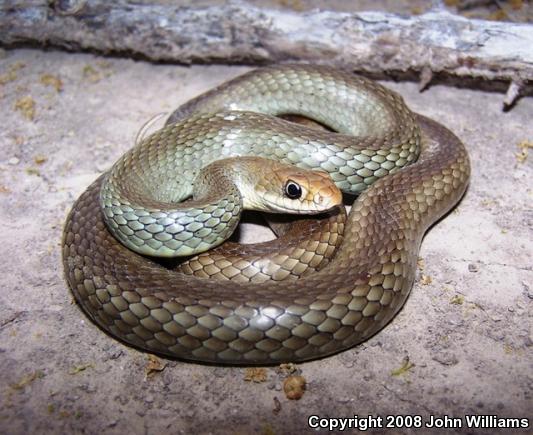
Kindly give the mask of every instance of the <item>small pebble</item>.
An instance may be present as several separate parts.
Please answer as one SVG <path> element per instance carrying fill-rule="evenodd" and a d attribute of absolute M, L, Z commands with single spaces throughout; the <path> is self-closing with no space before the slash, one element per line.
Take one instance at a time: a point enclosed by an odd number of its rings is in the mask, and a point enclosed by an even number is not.
<path fill-rule="evenodd" d="M 116 360 L 117 359 L 121 356 L 122 356 L 124 352 L 123 351 L 119 349 L 120 350 L 116 350 L 110 354 L 109 358 L 112 360 Z"/>
<path fill-rule="evenodd" d="M 440 363 L 440 364 L 450 366 L 455 365 L 459 362 L 458 361 L 457 357 L 453 354 L 448 352 L 441 352 L 441 353 L 434 355 L 432 359 Z"/>
<path fill-rule="evenodd" d="M 109 164 L 107 163 L 97 163 L 95 166 L 96 170 L 99 172 L 104 172 L 109 168 Z"/>
<path fill-rule="evenodd" d="M 96 392 L 96 387 L 93 386 L 88 384 L 83 384 L 79 386 L 80 390 L 84 391 L 88 393 L 92 393 Z"/>
<path fill-rule="evenodd" d="M 468 268 L 469 272 L 478 272 L 479 270 L 478 266 L 476 264 L 470 263 L 469 265 L 468 263 Z"/>
<path fill-rule="evenodd" d="M 215 368 L 213 372 L 214 376 L 218 378 L 222 378 L 226 376 L 227 372 L 228 371 L 224 368 L 217 367 L 219 368 Z"/>
<path fill-rule="evenodd" d="M 349 403 L 354 401 L 354 399 L 349 397 L 342 397 L 338 399 L 338 403 L 339 402 L 344 404 Z"/>
<path fill-rule="evenodd" d="M 299 400 L 303 395 L 305 391 L 306 387 L 306 381 L 304 377 L 299 375 L 291 375 L 285 379 L 283 387 L 286 397 L 290 400 Z"/>
<path fill-rule="evenodd" d="M 168 371 L 164 371 L 162 377 L 164 386 L 168 386 L 173 383 L 174 379 L 173 375 Z"/>
<path fill-rule="evenodd" d="M 13 165 L 18 165 L 20 161 L 20 159 L 16 157 L 13 157 L 8 160 L 8 164 Z"/>
<path fill-rule="evenodd" d="M 522 281 L 522 285 L 526 294 L 527 294 L 528 298 L 533 299 L 533 289 L 528 286 L 525 281 Z"/>
<path fill-rule="evenodd" d="M 119 402 L 123 406 L 129 403 L 129 398 L 127 396 L 123 396 L 117 395 L 114 399 Z"/>

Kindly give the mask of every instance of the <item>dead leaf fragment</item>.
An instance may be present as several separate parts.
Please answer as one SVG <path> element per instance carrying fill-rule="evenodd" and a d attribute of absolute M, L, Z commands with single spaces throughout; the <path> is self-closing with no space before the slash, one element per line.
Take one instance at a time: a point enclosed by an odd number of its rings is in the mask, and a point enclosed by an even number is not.
<path fill-rule="evenodd" d="M 19 382 L 15 383 L 16 384 L 11 384 L 11 388 L 15 389 L 16 390 L 21 390 L 23 389 L 37 379 L 41 379 L 45 376 L 43 371 L 39 370 L 36 370 L 31 373 L 22 377 Z"/>
<path fill-rule="evenodd" d="M 8 67 L 8 72 L 4 74 L 0 75 L 0 85 L 4 85 L 17 79 L 17 71 L 25 67 L 25 64 L 22 62 L 16 62 L 14 63 Z"/>
<path fill-rule="evenodd" d="M 25 117 L 30 120 L 33 120 L 35 116 L 35 106 L 36 106 L 35 102 L 31 96 L 26 96 L 20 98 L 15 102 L 14 109 L 20 111 L 23 115 Z"/>
<path fill-rule="evenodd" d="M 421 281 L 420 281 L 422 285 L 428 285 L 432 283 L 432 278 L 430 276 L 422 274 L 421 279 Z"/>
<path fill-rule="evenodd" d="M 83 77 L 88 81 L 92 83 L 96 83 L 100 81 L 101 79 L 101 74 L 95 69 L 90 65 L 86 65 L 83 69 Z"/>
<path fill-rule="evenodd" d="M 281 404 L 278 398 L 276 397 L 274 397 L 274 406 L 273 413 L 277 415 L 281 410 Z"/>
<path fill-rule="evenodd" d="M 296 364 L 292 363 L 281 363 L 277 369 L 277 371 L 279 374 L 287 376 L 287 375 L 296 374 L 294 373 L 299 374 L 301 373 L 299 369 Z"/>
<path fill-rule="evenodd" d="M 18 145 L 22 145 L 24 144 L 26 140 L 23 136 L 17 135 L 13 136 L 12 135 L 15 144 Z"/>
<path fill-rule="evenodd" d="M 290 400 L 299 400 L 303 395 L 305 391 L 306 387 L 306 381 L 304 377 L 300 375 L 289 375 L 285 380 L 283 385 L 283 389 L 287 398 Z"/>
<path fill-rule="evenodd" d="M 0 85 L 4 85 L 17 79 L 17 75 L 16 71 L 11 70 L 1 75 L 0 76 Z"/>
<path fill-rule="evenodd" d="M 31 167 L 27 168 L 26 167 L 26 172 L 29 176 L 30 175 L 40 176 L 40 171 L 38 169 Z"/>
<path fill-rule="evenodd" d="M 301 0 L 280 0 L 279 2 L 282 7 L 284 7 L 292 9 L 295 11 L 304 11 L 305 9 L 304 5 Z"/>
<path fill-rule="evenodd" d="M 245 372 L 244 380 L 248 382 L 253 382 L 258 383 L 265 382 L 267 379 L 267 372 L 265 368 L 257 368 L 251 367 L 253 368 L 247 368 Z"/>
<path fill-rule="evenodd" d="M 52 87 L 58 92 L 62 91 L 63 87 L 63 83 L 62 83 L 61 79 L 56 76 L 49 74 L 44 74 L 40 76 L 40 81 L 43 85 Z"/>
<path fill-rule="evenodd" d="M 509 20 L 509 16 L 503 9 L 499 9 L 489 14 L 487 18 L 488 20 L 497 21 L 505 21 Z"/>
<path fill-rule="evenodd" d="M 423 258 L 419 257 L 418 256 L 417 262 L 417 266 L 420 271 L 424 270 L 425 266 L 425 262 Z"/>
<path fill-rule="evenodd" d="M 468 266 L 468 271 L 474 273 L 479 271 L 479 269 L 478 265 L 473 263 L 469 263 Z"/>
<path fill-rule="evenodd" d="M 111 69 L 112 65 L 112 63 L 107 60 L 103 59 L 101 60 L 96 61 L 96 65 L 101 68 L 104 69 Z"/>
<path fill-rule="evenodd" d="M 462 305 L 464 302 L 464 296 L 460 295 L 454 295 L 450 301 L 450 304 L 458 305 Z"/>
<path fill-rule="evenodd" d="M 459 2 L 459 0 L 444 0 L 444 4 L 449 7 L 454 7 L 458 6 Z"/>
<path fill-rule="evenodd" d="M 484 199 L 486 200 L 482 200 L 480 204 L 485 207 L 489 207 L 494 205 L 497 204 L 495 200 L 489 199 Z"/>
<path fill-rule="evenodd" d="M 525 140 L 521 142 L 516 146 L 521 150 L 519 152 L 515 154 L 518 163 L 524 163 L 527 159 L 529 153 L 529 149 L 533 147 L 533 142 L 532 142 Z"/>
<path fill-rule="evenodd" d="M 34 162 L 39 165 L 40 165 L 46 162 L 47 161 L 47 157 L 39 154 L 34 157 Z"/>
<path fill-rule="evenodd" d="M 397 369 L 392 370 L 391 372 L 391 376 L 399 376 L 407 372 L 412 368 L 416 366 L 414 364 L 410 362 L 410 360 L 408 356 L 406 356 L 403 361 L 402 366 Z"/>
<path fill-rule="evenodd" d="M 163 361 L 159 358 L 156 356 L 152 354 L 148 354 L 148 361 L 145 367 L 145 374 L 146 378 L 150 378 L 152 377 L 157 373 L 163 371 L 166 367 L 167 363 Z"/>
<path fill-rule="evenodd" d="M 89 368 L 93 368 L 94 367 L 93 363 L 84 363 L 86 364 L 82 364 L 74 366 L 68 373 L 71 375 L 74 375 L 84 371 Z"/>

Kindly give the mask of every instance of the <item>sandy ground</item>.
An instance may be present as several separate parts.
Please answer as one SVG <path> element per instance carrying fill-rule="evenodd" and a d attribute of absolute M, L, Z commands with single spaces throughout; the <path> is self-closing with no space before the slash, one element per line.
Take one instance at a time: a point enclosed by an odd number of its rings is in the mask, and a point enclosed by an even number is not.
<path fill-rule="evenodd" d="M 413 414 L 462 417 L 467 414 L 525 417 L 533 418 L 533 363 L 531 317 L 533 301 L 532 239 L 533 155 L 521 163 L 519 143 L 533 140 L 533 98 L 522 99 L 510 113 L 501 112 L 502 94 L 435 86 L 420 95 L 414 83 L 387 83 L 400 92 L 414 109 L 446 124 L 467 143 L 473 163 L 471 187 L 458 207 L 429 232 L 422 245 L 423 266 L 406 306 L 387 328 L 362 345 L 332 357 L 299 365 L 309 387 L 300 401 L 289 401 L 281 390 L 282 378 L 273 367 L 266 368 L 266 382 L 246 382 L 246 368 L 208 366 L 161 359 L 164 369 L 147 377 L 148 355 L 116 341 L 93 325 L 75 304 L 64 280 L 59 249 L 63 222 L 75 198 L 131 145 L 139 128 L 156 113 L 171 110 L 194 95 L 245 70 L 241 67 L 211 66 L 180 67 L 57 52 L 19 50 L 0 53 L 0 219 L 3 230 L 0 235 L 0 434 L 57 433 L 122 434 L 194 433 L 263 434 L 298 433 L 307 429 L 308 415 L 333 416 Z M 414 366 L 394 376 L 407 355 Z M 412 433 L 415 429 L 380 430 L 376 433 Z M 427 429 L 420 433 L 445 433 Z"/>

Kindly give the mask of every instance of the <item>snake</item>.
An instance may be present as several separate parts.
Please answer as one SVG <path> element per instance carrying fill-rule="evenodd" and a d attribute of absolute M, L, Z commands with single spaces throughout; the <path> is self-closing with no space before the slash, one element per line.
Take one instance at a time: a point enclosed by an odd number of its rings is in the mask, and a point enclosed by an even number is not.
<path fill-rule="evenodd" d="M 325 172 L 298 170 L 294 167 L 274 160 L 249 156 L 220 159 L 201 167 L 192 183 L 183 174 L 183 168 L 176 164 L 168 171 L 164 169 L 163 161 L 175 163 L 164 157 L 155 160 L 153 177 L 148 168 L 139 168 L 145 177 L 138 177 L 129 167 L 135 158 L 127 154 L 113 167 L 102 186 L 101 193 L 101 206 L 109 229 L 123 244 L 137 253 L 159 257 L 183 257 L 203 252 L 224 242 L 235 230 L 239 222 L 242 209 L 275 213 L 318 214 L 342 204 L 342 194 Z M 151 189 L 144 179 L 154 180 L 159 173 L 165 174 L 170 186 L 158 180 Z M 183 202 L 192 195 L 192 200 Z M 171 176 L 177 172 L 180 176 Z M 184 193 L 176 195 L 180 190 Z M 181 124 L 176 127 L 181 130 Z"/>
<path fill-rule="evenodd" d="M 273 65 L 248 72 L 182 105 L 169 118 L 165 126 L 133 147 L 76 200 L 65 222 L 62 244 L 65 278 L 78 304 L 93 321 L 113 337 L 146 351 L 194 362 L 239 365 L 270 364 L 304 361 L 323 357 L 351 348 L 381 330 L 402 308 L 414 284 L 419 249 L 426 230 L 453 208 L 463 195 L 470 179 L 470 161 L 464 143 L 446 127 L 409 109 L 399 94 L 377 83 L 349 72 L 318 65 Z M 296 171 L 326 171 L 334 184 L 344 193 L 357 196 L 347 217 L 340 206 L 329 207 L 328 213 L 300 219 L 277 239 L 256 246 L 225 242 L 214 249 L 182 259 L 160 258 L 124 245 L 121 239 L 132 234 L 124 228 L 131 221 L 140 223 L 137 247 L 152 239 L 150 250 L 165 246 L 164 226 L 184 226 L 173 220 L 182 218 L 175 208 L 192 206 L 206 223 L 216 208 L 208 196 L 202 205 L 194 198 L 181 202 L 192 194 L 189 180 L 202 175 L 203 169 L 224 159 L 231 160 L 260 158 L 297 166 Z M 320 130 L 279 119 L 283 114 L 307 117 L 332 131 Z M 189 239 L 210 235 L 196 224 Z M 162 257 L 174 257 L 166 250 L 181 246 L 166 243 Z"/>

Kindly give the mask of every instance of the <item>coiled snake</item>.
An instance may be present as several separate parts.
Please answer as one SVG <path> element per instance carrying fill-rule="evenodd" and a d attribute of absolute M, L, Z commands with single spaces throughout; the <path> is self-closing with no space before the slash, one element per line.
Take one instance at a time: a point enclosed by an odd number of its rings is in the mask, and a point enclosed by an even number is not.
<path fill-rule="evenodd" d="M 468 154 L 460 140 L 442 125 L 409 111 L 401 97 L 379 85 L 349 73 L 318 66 L 291 65 L 261 68 L 231 81 L 177 109 L 165 126 L 132 149 L 109 171 L 92 184 L 75 203 L 67 219 L 63 237 L 63 259 L 66 277 L 76 299 L 92 320 L 115 337 L 146 350 L 194 361 L 239 364 L 250 364 L 308 360 L 346 349 L 368 338 L 386 324 L 400 310 L 413 284 L 419 247 L 425 231 L 460 199 L 468 184 L 470 169 Z M 133 245 L 163 250 L 163 256 L 174 256 L 168 251 L 181 249 L 180 238 L 193 241 L 192 248 L 203 243 L 197 240 L 206 235 L 215 245 L 221 242 L 200 224 L 209 221 L 214 229 L 228 211 L 226 222 L 233 219 L 233 206 L 226 207 L 212 220 L 215 205 L 194 213 L 182 225 L 177 221 L 183 217 L 171 207 L 192 193 L 183 180 L 193 180 L 202 167 L 224 157 L 232 160 L 237 156 L 257 156 L 302 168 L 327 171 L 337 186 L 346 193 L 360 193 L 345 222 L 342 211 L 332 212 L 318 219 L 300 221 L 274 241 L 254 246 L 228 243 L 186 261 L 145 257 L 127 248 L 116 239 L 131 237 Z M 339 133 L 333 133 L 290 123 L 273 116 L 290 114 L 309 117 Z M 200 214 L 206 215 L 183 236 L 167 235 L 166 228 L 187 227 Z"/>

